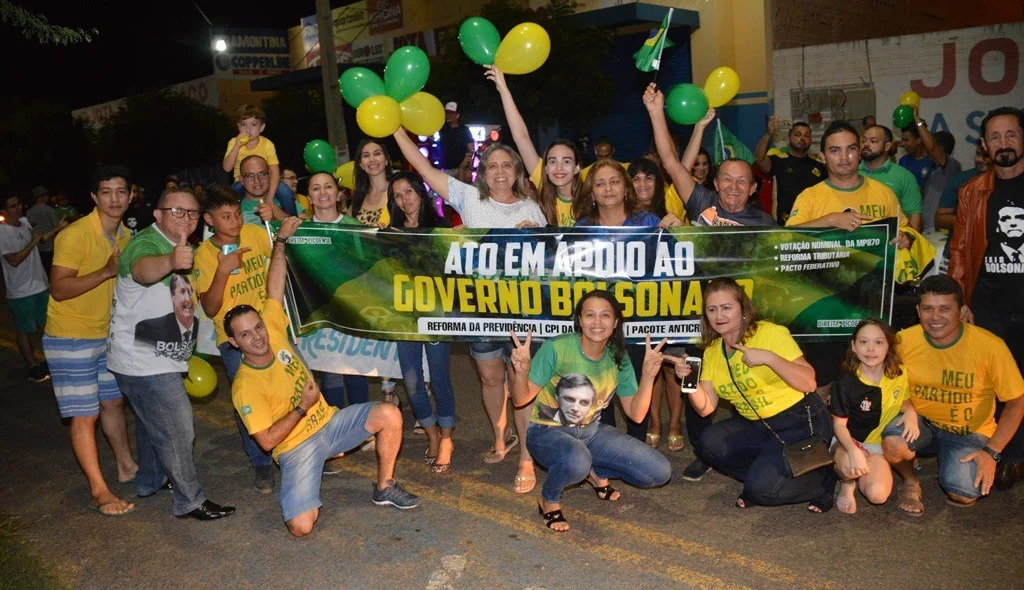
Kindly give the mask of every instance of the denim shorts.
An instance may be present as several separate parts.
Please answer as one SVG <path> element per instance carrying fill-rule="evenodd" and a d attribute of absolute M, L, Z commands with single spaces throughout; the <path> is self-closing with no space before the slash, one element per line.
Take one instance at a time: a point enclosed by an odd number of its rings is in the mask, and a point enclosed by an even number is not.
<path fill-rule="evenodd" d="M 926 419 L 918 416 L 920 435 L 914 442 L 908 444 L 909 450 L 922 455 L 938 455 L 940 486 L 945 492 L 967 498 L 980 498 L 981 492 L 974 484 L 977 473 L 977 465 L 973 460 L 962 464 L 961 459 L 985 446 L 988 441 L 988 437 L 976 433 L 961 435 L 942 430 Z M 883 430 L 883 438 L 891 436 L 902 437 L 903 426 L 895 424 L 895 420 Z"/>
<path fill-rule="evenodd" d="M 500 342 L 479 342 L 469 344 L 471 357 L 477 361 L 485 361 L 499 359 L 504 359 L 507 364 L 511 358 L 512 350 L 512 346 L 511 342 L 506 343 Z"/>
<path fill-rule="evenodd" d="M 371 433 L 366 430 L 366 423 L 375 403 L 354 404 L 337 410 L 328 423 L 306 440 L 294 448 L 281 454 L 278 459 L 281 470 L 280 496 L 283 516 L 286 521 L 321 506 L 320 493 L 323 465 L 324 461 L 339 453 L 353 449 L 370 437 Z"/>

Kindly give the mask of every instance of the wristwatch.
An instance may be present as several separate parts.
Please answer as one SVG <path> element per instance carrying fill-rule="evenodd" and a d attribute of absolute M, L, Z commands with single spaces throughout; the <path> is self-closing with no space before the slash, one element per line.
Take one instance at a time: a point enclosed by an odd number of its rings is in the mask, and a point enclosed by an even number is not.
<path fill-rule="evenodd" d="M 296 412 L 303 418 L 307 416 L 307 412 L 299 406 L 298 405 L 293 408 L 295 412 Z"/>
<path fill-rule="evenodd" d="M 923 120 L 920 120 L 916 122 L 917 127 L 923 127 L 925 124 Z"/>
<path fill-rule="evenodd" d="M 285 238 L 278 236 L 274 238 L 276 243 L 286 244 L 289 238 Z"/>
<path fill-rule="evenodd" d="M 1000 453 L 991 448 L 987 446 L 983 446 L 982 451 L 983 451 L 992 457 L 993 460 L 997 462 L 997 463 L 1001 461 L 1002 457 Z"/>

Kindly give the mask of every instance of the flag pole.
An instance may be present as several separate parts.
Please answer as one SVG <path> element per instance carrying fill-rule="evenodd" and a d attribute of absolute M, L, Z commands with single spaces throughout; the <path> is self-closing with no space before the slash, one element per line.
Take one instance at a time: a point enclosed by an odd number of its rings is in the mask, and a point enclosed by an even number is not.
<path fill-rule="evenodd" d="M 725 146 L 724 138 L 723 136 L 720 118 L 717 122 L 717 132 L 719 140 L 722 150 L 722 161 L 728 159 L 728 155 Z"/>
<path fill-rule="evenodd" d="M 652 78 L 652 84 L 654 84 L 657 90 L 657 80 L 660 69 L 661 58 L 664 48 L 669 26 L 671 25 L 672 16 L 675 8 L 669 8 L 667 19 L 667 25 L 658 42 L 658 55 L 652 64 L 654 67 L 654 74 Z"/>

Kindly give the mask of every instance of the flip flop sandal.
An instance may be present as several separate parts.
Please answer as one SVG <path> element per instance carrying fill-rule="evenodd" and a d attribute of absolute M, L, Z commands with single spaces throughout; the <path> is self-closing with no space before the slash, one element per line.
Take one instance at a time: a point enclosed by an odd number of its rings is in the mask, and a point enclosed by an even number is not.
<path fill-rule="evenodd" d="M 646 444 L 656 449 L 660 444 L 661 440 L 661 435 L 659 434 L 647 433 L 646 438 Z"/>
<path fill-rule="evenodd" d="M 676 452 L 681 451 L 685 446 L 685 440 L 682 434 L 670 434 L 667 438 L 667 448 L 669 451 Z"/>
<path fill-rule="evenodd" d="M 484 456 L 484 462 L 488 464 L 494 464 L 499 463 L 504 460 L 508 453 L 514 449 L 519 443 L 519 437 L 513 433 L 505 440 L 505 449 L 503 453 L 498 453 L 496 450 L 492 449 Z"/>
<path fill-rule="evenodd" d="M 612 496 L 618 491 L 610 485 L 598 487 L 591 484 L 595 493 L 600 500 L 614 502 L 621 499 L 621 493 L 618 498 L 612 499 Z"/>
<path fill-rule="evenodd" d="M 118 503 L 118 501 L 112 501 L 106 502 L 97 506 L 90 504 L 86 505 L 88 509 L 104 516 L 113 517 L 118 517 L 127 515 L 135 511 L 137 507 L 133 506 L 124 512 L 118 512 L 114 513 L 110 512 L 104 512 L 102 509 L 107 506 Z"/>
<path fill-rule="evenodd" d="M 527 477 L 527 476 L 516 475 L 514 481 L 514 486 L 513 491 L 518 494 L 524 494 L 528 493 L 534 489 L 536 485 L 536 477 L 534 476 Z"/>
<path fill-rule="evenodd" d="M 538 512 L 544 520 L 546 527 L 556 532 L 563 533 L 568 531 L 554 529 L 551 525 L 567 521 L 562 511 L 558 509 L 545 513 L 539 504 L 538 506 Z"/>

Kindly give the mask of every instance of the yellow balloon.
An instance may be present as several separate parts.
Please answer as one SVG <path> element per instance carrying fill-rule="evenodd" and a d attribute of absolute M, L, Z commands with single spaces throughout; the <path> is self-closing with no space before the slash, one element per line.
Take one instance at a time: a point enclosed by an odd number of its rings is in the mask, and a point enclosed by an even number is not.
<path fill-rule="evenodd" d="M 197 356 L 193 356 L 189 359 L 188 366 L 188 374 L 184 381 L 185 389 L 189 396 L 196 398 L 202 398 L 208 396 L 216 390 L 217 386 L 217 374 L 211 365 L 203 359 Z"/>
<path fill-rule="evenodd" d="M 505 37 L 499 46 L 495 56 L 495 66 L 505 74 L 525 74 L 535 71 L 544 64 L 550 53 L 550 37 L 544 28 L 534 23 L 523 23 L 513 28 Z"/>
<path fill-rule="evenodd" d="M 445 121 L 445 112 L 442 103 L 434 95 L 421 91 L 408 98 L 400 104 L 402 115 L 402 126 L 418 136 L 430 136 L 440 130 Z"/>
<path fill-rule="evenodd" d="M 707 79 L 704 88 L 705 93 L 711 107 L 717 108 L 727 103 L 735 97 L 739 89 L 740 85 L 738 74 L 732 69 L 728 67 L 719 67 L 710 74 Z"/>
<path fill-rule="evenodd" d="M 911 91 L 907 91 L 901 95 L 900 100 L 900 105 L 907 105 L 911 106 L 915 108 L 919 108 L 921 99 L 917 92 Z"/>
<path fill-rule="evenodd" d="M 389 136 L 396 132 L 401 125 L 402 119 L 402 114 L 399 104 L 393 99 L 386 95 L 377 95 L 365 99 L 357 109 L 357 122 L 361 130 L 371 137 L 380 138 Z"/>
<path fill-rule="evenodd" d="M 355 188 L 354 171 L 355 163 L 354 159 L 338 167 L 335 171 L 334 176 L 342 187 L 352 190 Z"/>

